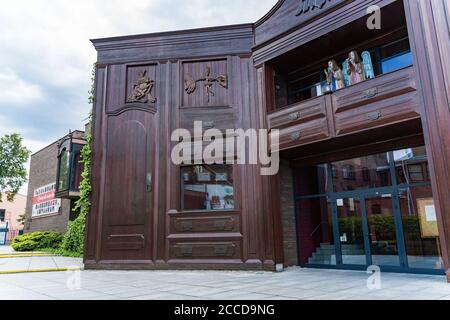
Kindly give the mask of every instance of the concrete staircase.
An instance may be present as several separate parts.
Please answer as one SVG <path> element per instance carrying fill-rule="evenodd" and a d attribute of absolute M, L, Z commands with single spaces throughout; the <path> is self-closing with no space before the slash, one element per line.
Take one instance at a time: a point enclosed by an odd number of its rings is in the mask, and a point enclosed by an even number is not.
<path fill-rule="evenodd" d="M 316 249 L 311 258 L 309 258 L 309 264 L 329 265 L 336 264 L 336 259 L 335 246 L 328 243 L 321 243 L 319 248 Z M 359 245 L 351 244 L 341 244 L 342 251 L 342 255 L 364 255 L 365 253 L 363 246 Z"/>

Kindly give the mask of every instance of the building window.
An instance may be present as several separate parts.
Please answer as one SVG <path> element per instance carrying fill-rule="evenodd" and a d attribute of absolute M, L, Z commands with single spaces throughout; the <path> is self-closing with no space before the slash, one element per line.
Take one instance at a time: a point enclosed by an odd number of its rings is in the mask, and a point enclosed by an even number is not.
<path fill-rule="evenodd" d="M 354 166 L 352 165 L 344 165 L 342 170 L 343 178 L 347 180 L 355 180 L 355 175 Z"/>
<path fill-rule="evenodd" d="M 421 182 L 425 180 L 423 169 L 421 164 L 418 164 L 414 165 L 409 165 L 408 168 L 409 173 L 410 181 L 415 182 Z"/>
<path fill-rule="evenodd" d="M 338 177 L 338 170 L 337 166 L 333 164 L 334 165 L 331 165 L 332 174 L 332 178 L 335 179 L 339 178 Z"/>
<path fill-rule="evenodd" d="M 379 48 L 379 52 L 381 68 L 383 74 L 399 70 L 406 67 L 413 65 L 413 60 L 412 53 L 410 49 L 409 38 L 404 38 L 386 45 Z"/>
<path fill-rule="evenodd" d="M 382 209 L 380 204 L 373 204 L 371 207 L 372 216 L 373 215 L 380 215 L 382 213 Z"/>
<path fill-rule="evenodd" d="M 0 209 L 0 222 L 4 222 L 5 220 L 6 210 L 4 209 Z"/>
<path fill-rule="evenodd" d="M 69 150 L 65 149 L 63 149 L 60 154 L 59 159 L 59 164 L 58 185 L 58 191 L 67 190 L 68 190 L 69 186 L 69 174 L 70 158 L 70 154 Z"/>
<path fill-rule="evenodd" d="M 380 179 L 380 183 L 382 187 L 385 187 L 390 185 L 389 177 L 390 177 L 388 172 L 381 172 L 380 174 L 379 172 Z"/>
<path fill-rule="evenodd" d="M 363 167 L 365 168 L 362 168 L 362 173 L 363 181 L 368 182 L 370 181 L 370 171 L 367 167 Z"/>
<path fill-rule="evenodd" d="M 234 209 L 234 194 L 233 173 L 232 166 L 228 165 L 198 165 L 196 166 L 187 166 L 181 168 L 182 194 L 182 210 L 186 211 L 199 210 L 209 211 L 222 210 L 230 210 Z"/>

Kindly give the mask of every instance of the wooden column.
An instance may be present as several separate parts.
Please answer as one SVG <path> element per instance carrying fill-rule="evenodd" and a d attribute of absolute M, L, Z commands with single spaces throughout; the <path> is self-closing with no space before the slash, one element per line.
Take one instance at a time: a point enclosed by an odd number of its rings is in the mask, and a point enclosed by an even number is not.
<path fill-rule="evenodd" d="M 437 210 L 442 252 L 448 281 L 450 282 L 450 0 L 404 0 L 408 21 L 408 27 L 414 55 L 415 70 L 423 105 L 422 110 L 422 119 L 430 166 L 435 204 Z"/>

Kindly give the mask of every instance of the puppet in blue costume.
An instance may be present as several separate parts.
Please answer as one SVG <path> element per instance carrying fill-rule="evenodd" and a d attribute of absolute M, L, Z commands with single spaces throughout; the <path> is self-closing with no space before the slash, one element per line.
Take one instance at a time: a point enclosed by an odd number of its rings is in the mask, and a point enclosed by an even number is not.
<path fill-rule="evenodd" d="M 326 77 L 327 82 L 332 92 L 341 89 L 345 87 L 344 78 L 343 72 L 342 71 L 335 60 L 332 60 L 328 62 L 328 68 L 324 70 Z"/>

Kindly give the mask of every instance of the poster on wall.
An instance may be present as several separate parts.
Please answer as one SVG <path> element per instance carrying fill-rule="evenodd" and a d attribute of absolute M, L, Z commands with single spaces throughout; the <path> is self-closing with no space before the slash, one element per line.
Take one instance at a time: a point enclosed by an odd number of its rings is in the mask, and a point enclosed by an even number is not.
<path fill-rule="evenodd" d="M 417 203 L 420 219 L 420 224 L 421 234 L 422 238 L 435 238 L 439 237 L 437 218 L 434 202 L 433 198 L 427 198 L 423 199 L 417 199 Z"/>
<path fill-rule="evenodd" d="M 58 213 L 61 206 L 61 199 L 55 199 L 55 192 L 56 184 L 54 183 L 35 189 L 34 191 L 33 200 L 32 217 L 36 217 Z"/>

